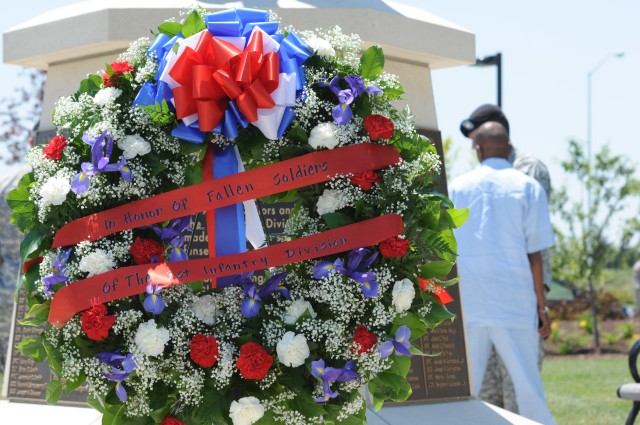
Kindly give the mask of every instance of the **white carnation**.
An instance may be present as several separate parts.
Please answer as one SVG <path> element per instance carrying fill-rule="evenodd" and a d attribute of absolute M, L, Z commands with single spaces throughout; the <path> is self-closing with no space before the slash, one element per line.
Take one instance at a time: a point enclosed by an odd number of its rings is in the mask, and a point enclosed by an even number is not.
<path fill-rule="evenodd" d="M 169 341 L 170 337 L 168 329 L 161 327 L 157 327 L 154 318 L 148 321 L 140 324 L 136 332 L 134 340 L 139 353 L 149 356 L 158 356 L 162 354 L 164 349 L 165 344 Z"/>
<path fill-rule="evenodd" d="M 312 318 L 316 318 L 316 314 L 311 304 L 307 301 L 303 299 L 297 299 L 292 302 L 287 308 L 285 312 L 284 321 L 287 324 L 292 324 L 296 322 L 299 317 L 303 315 L 305 311 L 309 311 Z"/>
<path fill-rule="evenodd" d="M 194 314 L 197 318 L 203 322 L 208 325 L 212 325 L 216 323 L 217 319 L 220 315 L 220 313 L 216 299 L 211 295 L 204 295 L 193 302 L 191 308 Z"/>
<path fill-rule="evenodd" d="M 394 285 L 392 293 L 392 302 L 397 312 L 404 312 L 410 308 L 415 297 L 415 291 L 413 282 L 406 278 L 401 281 L 397 281 Z"/>
<path fill-rule="evenodd" d="M 96 275 L 110 271 L 114 269 L 116 265 L 113 256 L 109 253 L 101 249 L 97 249 L 81 258 L 79 265 L 79 270 L 88 273 L 88 277 Z"/>
<path fill-rule="evenodd" d="M 344 195 L 341 191 L 332 189 L 325 189 L 322 195 L 319 197 L 316 205 L 318 214 L 321 216 L 325 214 L 334 212 L 346 206 L 347 202 Z"/>
<path fill-rule="evenodd" d="M 106 88 L 99 90 L 94 97 L 94 103 L 98 105 L 103 106 L 112 103 L 122 94 L 122 90 L 114 87 L 106 87 Z"/>
<path fill-rule="evenodd" d="M 123 150 L 125 158 L 130 159 L 135 157 L 138 155 L 142 156 L 148 154 L 151 150 L 151 145 L 145 139 L 138 135 L 128 135 L 123 139 L 117 142 L 118 146 Z"/>
<path fill-rule="evenodd" d="M 293 332 L 289 331 L 284 334 L 282 338 L 278 343 L 276 348 L 279 361 L 286 366 L 295 367 L 301 366 L 310 355 L 310 350 L 305 337 L 302 333 L 297 335 Z"/>
<path fill-rule="evenodd" d="M 256 397 L 250 396 L 252 397 L 245 397 L 241 398 L 237 401 L 232 401 L 229 415 L 233 422 L 233 425 L 250 425 L 256 422 L 263 417 L 265 411 L 264 407 Z"/>
<path fill-rule="evenodd" d="M 316 150 L 322 147 L 330 149 L 334 148 L 338 145 L 339 141 L 337 137 L 337 132 L 336 125 L 333 123 L 327 122 L 329 123 L 321 123 L 312 129 L 309 135 L 308 144 Z"/>
<path fill-rule="evenodd" d="M 307 41 L 308 46 L 313 50 L 319 55 L 327 58 L 332 57 L 336 55 L 335 51 L 331 44 L 325 39 L 314 36 Z"/>
<path fill-rule="evenodd" d="M 41 186 L 39 193 L 42 199 L 43 206 L 52 205 L 59 205 L 63 204 L 70 189 L 70 183 L 66 178 L 55 176 L 50 178 Z"/>

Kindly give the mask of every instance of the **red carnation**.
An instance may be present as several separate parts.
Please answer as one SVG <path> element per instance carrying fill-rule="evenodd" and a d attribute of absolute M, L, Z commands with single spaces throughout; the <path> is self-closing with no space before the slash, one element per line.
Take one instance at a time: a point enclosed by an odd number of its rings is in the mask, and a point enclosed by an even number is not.
<path fill-rule="evenodd" d="M 365 325 L 359 325 L 356 327 L 356 331 L 353 338 L 353 344 L 351 347 L 351 351 L 356 353 L 357 355 L 361 355 L 371 350 L 373 346 L 377 343 L 378 339 L 376 335 L 368 330 Z"/>
<path fill-rule="evenodd" d="M 100 341 L 108 337 L 109 331 L 115 322 L 116 318 L 114 315 L 106 316 L 107 310 L 106 306 L 102 304 L 99 304 L 83 312 L 81 318 L 81 325 L 88 338 L 95 341 Z"/>
<path fill-rule="evenodd" d="M 398 257 L 402 257 L 406 254 L 410 247 L 410 242 L 406 239 L 395 236 L 382 241 L 377 247 L 382 255 L 387 258 Z"/>
<path fill-rule="evenodd" d="M 139 237 L 130 245 L 130 252 L 132 255 L 136 264 L 146 264 L 164 261 L 164 247 L 159 243 L 151 239 L 142 239 Z"/>
<path fill-rule="evenodd" d="M 213 336 L 206 336 L 202 334 L 197 334 L 192 338 L 190 346 L 190 358 L 198 365 L 203 368 L 208 368 L 213 366 L 217 362 L 219 355 L 219 345 Z"/>
<path fill-rule="evenodd" d="M 62 156 L 63 151 L 67 145 L 67 139 L 61 135 L 57 135 L 50 140 L 48 144 L 43 150 L 43 155 L 51 159 L 56 160 L 60 160 Z"/>
<path fill-rule="evenodd" d="M 352 184 L 359 186 L 362 190 L 366 191 L 371 190 L 373 182 L 381 182 L 382 178 L 376 173 L 372 170 L 367 170 L 362 172 L 356 173 L 352 176 L 349 177 Z"/>
<path fill-rule="evenodd" d="M 240 355 L 237 360 L 236 365 L 239 370 L 241 375 L 246 379 L 262 380 L 266 376 L 273 362 L 273 357 L 260 345 L 254 342 L 247 342 L 240 347 Z"/>
<path fill-rule="evenodd" d="M 394 135 L 394 131 L 393 122 L 389 119 L 383 116 L 379 115 L 372 114 L 367 116 L 364 120 L 364 125 L 365 129 L 369 134 L 372 141 L 374 141 L 379 138 L 382 139 L 389 139 Z"/>
<path fill-rule="evenodd" d="M 166 417 L 161 423 L 160 425 L 186 425 L 185 423 L 175 418 L 171 417 Z"/>
<path fill-rule="evenodd" d="M 116 85 L 119 81 L 119 77 L 125 73 L 133 71 L 134 68 L 126 61 L 120 62 L 113 62 L 108 66 L 112 69 L 105 72 L 102 76 L 103 82 L 106 87 L 112 87 Z"/>

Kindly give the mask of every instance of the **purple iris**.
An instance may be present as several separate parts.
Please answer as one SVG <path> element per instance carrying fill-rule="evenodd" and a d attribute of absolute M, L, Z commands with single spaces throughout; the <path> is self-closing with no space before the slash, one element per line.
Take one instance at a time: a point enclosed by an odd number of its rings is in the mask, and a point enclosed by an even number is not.
<path fill-rule="evenodd" d="M 149 283 L 146 288 L 147 297 L 144 299 L 143 306 L 146 311 L 151 313 L 157 315 L 161 314 L 165 308 L 165 303 L 162 297 L 157 294 L 163 289 L 154 283 Z"/>
<path fill-rule="evenodd" d="M 123 355 L 118 352 L 102 352 L 96 355 L 97 360 L 112 366 L 112 373 L 101 373 L 104 377 L 116 383 L 115 388 L 116 394 L 120 401 L 126 402 L 127 398 L 127 394 L 122 382 L 124 380 L 135 370 L 136 365 L 132 354 Z"/>
<path fill-rule="evenodd" d="M 56 284 L 66 283 L 70 280 L 65 274 L 66 267 L 72 248 L 62 251 L 55 260 L 52 261 L 52 265 L 55 267 L 56 271 L 50 275 L 46 276 L 41 280 L 43 284 L 47 293 L 52 293 Z"/>
<path fill-rule="evenodd" d="M 325 82 L 318 83 L 322 87 L 329 87 L 334 94 L 338 97 L 339 104 L 334 107 L 332 111 L 332 115 L 336 124 L 341 125 L 347 124 L 352 119 L 352 111 L 350 106 L 355 99 L 360 95 L 364 93 L 377 94 L 383 93 L 382 90 L 373 85 L 366 86 L 360 76 L 345 76 L 344 79 L 350 88 L 345 89 L 341 89 L 339 85 L 340 79 L 340 75 L 335 75 L 328 84 Z"/>
<path fill-rule="evenodd" d="M 290 298 L 288 290 L 279 283 L 287 276 L 288 272 L 282 272 L 271 276 L 264 284 L 259 285 L 251 279 L 249 274 L 243 275 L 242 284 L 244 290 L 247 297 L 241 304 L 241 311 L 246 318 L 251 318 L 256 316 L 259 312 L 262 300 L 278 290 L 286 299 Z"/>
<path fill-rule="evenodd" d="M 394 339 L 390 339 L 382 343 L 379 348 L 380 355 L 383 359 L 388 357 L 395 351 L 397 355 L 404 356 L 411 356 L 410 349 L 410 341 L 411 331 L 407 326 L 403 325 L 397 329 Z"/>
<path fill-rule="evenodd" d="M 171 220 L 167 226 L 163 227 L 156 225 L 149 226 L 164 243 L 170 245 L 172 249 L 169 256 L 169 262 L 181 261 L 185 261 L 189 259 L 187 251 L 183 249 L 184 241 L 184 237 L 180 235 L 191 227 L 191 216 L 187 216 L 177 219 Z"/>
<path fill-rule="evenodd" d="M 311 362 L 313 376 L 321 379 L 323 390 L 323 396 L 319 397 L 314 400 L 318 403 L 325 403 L 330 399 L 338 396 L 340 392 L 332 390 L 330 384 L 335 381 L 340 382 L 345 382 L 361 379 L 360 375 L 355 371 L 355 361 L 348 361 L 344 368 L 339 368 L 325 367 L 325 363 L 323 359 Z"/>
<path fill-rule="evenodd" d="M 335 260 L 333 263 L 326 261 L 316 264 L 313 269 L 313 274 L 316 279 L 323 279 L 329 276 L 330 273 L 335 270 L 339 273 L 347 276 L 353 280 L 361 284 L 361 290 L 364 296 L 368 298 L 378 296 L 378 284 L 375 280 L 376 278 L 375 274 L 367 270 L 377 257 L 378 253 L 377 251 L 370 255 L 366 258 L 371 251 L 365 248 L 359 248 L 349 252 L 345 263 L 340 259 Z"/>
<path fill-rule="evenodd" d="M 74 193 L 79 194 L 83 193 L 89 188 L 90 182 L 90 177 L 99 173 L 110 172 L 120 172 L 123 179 L 129 183 L 131 180 L 131 170 L 127 167 L 125 157 L 121 156 L 118 162 L 114 164 L 110 164 L 110 159 L 113 149 L 113 140 L 110 134 L 105 130 L 98 137 L 94 139 L 88 133 L 84 133 L 82 138 L 83 142 L 91 146 L 92 161 L 82 163 L 81 166 L 82 171 L 76 175 L 71 183 L 71 189 Z"/>

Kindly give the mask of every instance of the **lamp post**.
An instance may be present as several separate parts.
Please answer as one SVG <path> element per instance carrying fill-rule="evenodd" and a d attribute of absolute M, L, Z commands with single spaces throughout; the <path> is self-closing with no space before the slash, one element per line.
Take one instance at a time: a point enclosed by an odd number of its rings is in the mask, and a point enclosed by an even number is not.
<path fill-rule="evenodd" d="M 476 61 L 475 66 L 480 66 L 495 65 L 497 68 L 497 103 L 498 107 L 502 108 L 502 56 L 500 52 L 496 54 L 491 56 L 486 56 L 483 58 L 477 58 Z"/>
<path fill-rule="evenodd" d="M 591 255 L 592 243 L 593 234 L 591 234 L 592 224 L 592 189 L 591 187 L 592 181 L 587 188 L 587 206 L 586 210 L 587 218 L 587 228 L 588 234 L 585 242 L 586 248 L 588 271 L 587 279 L 588 289 L 591 296 L 594 345 L 596 352 L 600 352 L 599 335 L 597 321 L 597 310 L 592 278 L 592 269 L 593 259 Z M 620 51 L 611 53 L 602 58 L 587 74 L 587 154 L 588 172 L 590 176 L 593 173 L 592 166 L 592 75 L 606 62 L 612 58 L 622 58 L 625 53 Z M 591 179 L 587 178 L 587 181 Z"/>

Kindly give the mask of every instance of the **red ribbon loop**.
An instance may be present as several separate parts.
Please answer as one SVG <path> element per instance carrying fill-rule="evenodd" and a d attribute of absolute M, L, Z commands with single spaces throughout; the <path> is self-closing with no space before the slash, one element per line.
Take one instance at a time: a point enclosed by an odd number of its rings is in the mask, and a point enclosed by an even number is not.
<path fill-rule="evenodd" d="M 212 36 L 208 31 L 203 31 L 195 49 L 187 48 L 182 52 L 169 71 L 169 75 L 181 86 L 174 88 L 174 99 L 178 120 L 197 113 L 200 131 L 210 131 L 216 127 L 223 118 L 229 100 L 236 100 L 238 107 L 250 122 L 258 121 L 258 108 L 271 108 L 276 105 L 270 94 L 279 86 L 279 55 L 273 51 L 264 55 L 263 33 L 255 29 L 244 51 L 239 51 L 233 44 Z"/>

